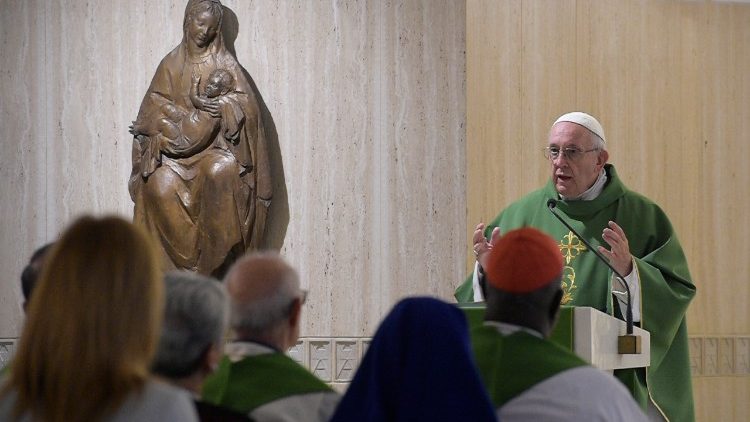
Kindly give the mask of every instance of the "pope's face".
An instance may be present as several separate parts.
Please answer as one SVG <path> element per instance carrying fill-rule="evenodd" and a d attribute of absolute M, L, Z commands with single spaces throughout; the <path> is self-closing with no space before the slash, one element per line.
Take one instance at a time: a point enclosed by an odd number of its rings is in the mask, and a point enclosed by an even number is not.
<path fill-rule="evenodd" d="M 557 192 L 565 198 L 573 198 L 579 196 L 593 185 L 608 158 L 607 151 L 592 150 L 596 145 L 592 140 L 593 135 L 583 126 L 570 122 L 559 122 L 553 126 L 549 138 L 549 148 L 556 148 L 560 151 L 567 149 L 575 149 L 581 152 L 576 159 L 568 159 L 565 153 L 560 153 L 558 157 L 550 160 L 552 173 L 552 179 Z"/>
<path fill-rule="evenodd" d="M 216 15 L 215 17 L 210 11 L 206 10 L 199 13 L 190 19 L 189 22 L 187 31 L 189 40 L 199 47 L 203 48 L 208 46 L 215 38 L 218 30 L 219 19 Z"/>

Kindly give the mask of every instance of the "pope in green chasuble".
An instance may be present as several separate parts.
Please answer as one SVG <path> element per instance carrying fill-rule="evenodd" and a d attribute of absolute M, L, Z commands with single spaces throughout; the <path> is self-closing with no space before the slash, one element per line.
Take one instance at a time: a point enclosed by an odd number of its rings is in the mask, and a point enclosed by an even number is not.
<path fill-rule="evenodd" d="M 651 333 L 651 365 L 647 368 L 615 371 L 615 375 L 627 386 L 645 410 L 650 401 L 668 421 L 694 421 L 687 332 L 685 316 L 688 305 L 696 292 L 681 245 L 668 218 L 659 206 L 645 197 L 626 188 L 611 164 L 606 164 L 606 150 L 594 177 L 601 191 L 592 198 L 567 199 L 563 192 L 579 194 L 592 186 L 588 183 L 581 189 L 570 188 L 583 170 L 558 169 L 571 161 L 567 151 L 582 141 L 570 136 L 558 146 L 554 124 L 547 153 L 553 168 L 553 176 L 545 187 L 531 193 L 504 209 L 484 230 L 484 238 L 491 239 L 494 227 L 499 227 L 501 233 L 520 227 L 531 226 L 542 230 L 557 240 L 564 259 L 563 286 L 563 304 L 571 306 L 589 306 L 623 319 L 625 312 L 620 300 L 613 300 L 612 271 L 591 252 L 578 237 L 557 220 L 546 206 L 550 198 L 557 199 L 557 212 L 594 247 L 615 248 L 603 235 L 603 230 L 615 222 L 624 232 L 632 261 L 632 271 L 621 272 L 628 279 L 635 277 L 639 289 L 639 298 L 634 299 L 636 324 Z M 455 292 L 458 302 L 471 302 L 476 300 L 471 275 Z M 597 148 L 587 149 L 585 144 L 573 152 L 581 157 Z M 588 120 L 578 121 L 576 116 L 568 120 L 561 120 L 557 121 L 572 121 L 589 129 Z M 603 138 L 601 127 L 597 121 L 592 133 Z M 483 250 L 479 248 L 475 237 L 475 255 Z M 583 161 L 569 163 L 571 167 L 580 166 Z M 491 240 L 484 245 L 492 247 Z M 604 255 L 612 259 L 605 249 Z"/>

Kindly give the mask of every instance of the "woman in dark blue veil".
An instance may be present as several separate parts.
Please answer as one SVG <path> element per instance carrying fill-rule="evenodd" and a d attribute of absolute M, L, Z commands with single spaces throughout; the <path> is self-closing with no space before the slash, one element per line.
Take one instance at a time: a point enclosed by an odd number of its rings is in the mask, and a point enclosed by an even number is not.
<path fill-rule="evenodd" d="M 454 306 L 437 299 L 423 297 L 404 299 L 395 306 L 380 325 L 352 382 L 331 421 L 496 421 L 495 412 L 476 369 L 470 346 L 467 323 L 462 311 Z"/>

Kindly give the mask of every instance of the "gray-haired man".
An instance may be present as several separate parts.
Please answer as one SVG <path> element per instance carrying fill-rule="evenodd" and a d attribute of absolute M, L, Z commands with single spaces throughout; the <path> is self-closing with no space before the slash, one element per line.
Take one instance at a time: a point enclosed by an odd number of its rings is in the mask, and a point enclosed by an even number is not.
<path fill-rule="evenodd" d="M 237 340 L 227 345 L 226 354 L 216 374 L 207 381 L 204 387 L 204 399 L 247 414 L 257 421 L 325 421 L 329 420 L 340 398 L 338 394 L 311 373 L 283 353 L 296 343 L 299 333 L 301 309 L 305 299 L 305 292 L 300 289 L 297 273 L 278 254 L 267 252 L 247 255 L 233 265 L 226 277 L 225 284 L 230 297 L 230 323 Z"/>

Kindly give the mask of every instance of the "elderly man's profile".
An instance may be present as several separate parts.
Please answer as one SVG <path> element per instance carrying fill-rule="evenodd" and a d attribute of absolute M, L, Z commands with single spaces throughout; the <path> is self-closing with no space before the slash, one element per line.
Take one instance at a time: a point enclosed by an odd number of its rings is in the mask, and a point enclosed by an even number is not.
<path fill-rule="evenodd" d="M 234 260 L 250 249 L 257 249 L 263 237 L 272 188 L 266 141 L 259 104 L 246 74 L 224 43 L 222 32 L 223 9 L 219 0 L 189 0 L 185 10 L 182 42 L 163 58 L 144 97 L 137 117 L 130 129 L 133 136 L 132 170 L 128 186 L 134 204 L 134 221 L 157 237 L 163 254 L 165 270 L 178 268 L 220 277 Z"/>

